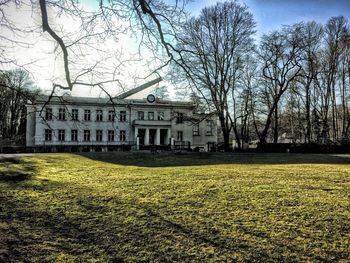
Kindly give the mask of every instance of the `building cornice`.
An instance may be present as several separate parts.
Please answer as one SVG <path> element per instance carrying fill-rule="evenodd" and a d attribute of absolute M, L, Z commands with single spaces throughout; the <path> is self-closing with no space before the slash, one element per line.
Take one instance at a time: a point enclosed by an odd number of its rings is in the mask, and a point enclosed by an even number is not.
<path fill-rule="evenodd" d="M 194 108 L 195 104 L 191 102 L 181 101 L 162 100 L 158 99 L 153 103 L 149 103 L 146 99 L 122 99 L 112 98 L 114 99 L 106 98 L 87 97 L 67 96 L 52 96 L 51 98 L 48 96 L 41 96 L 36 99 L 35 104 L 60 105 L 65 105 L 88 106 L 105 106 L 109 107 L 128 106 L 154 107 L 175 107 Z"/>

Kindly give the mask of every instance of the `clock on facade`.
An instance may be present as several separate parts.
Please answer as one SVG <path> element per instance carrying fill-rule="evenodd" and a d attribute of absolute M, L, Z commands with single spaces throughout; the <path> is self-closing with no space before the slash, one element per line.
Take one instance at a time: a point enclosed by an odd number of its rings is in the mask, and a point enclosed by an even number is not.
<path fill-rule="evenodd" d="M 150 103 L 151 103 L 155 102 L 155 98 L 156 99 L 154 95 L 153 94 L 149 94 L 147 97 L 147 101 Z"/>

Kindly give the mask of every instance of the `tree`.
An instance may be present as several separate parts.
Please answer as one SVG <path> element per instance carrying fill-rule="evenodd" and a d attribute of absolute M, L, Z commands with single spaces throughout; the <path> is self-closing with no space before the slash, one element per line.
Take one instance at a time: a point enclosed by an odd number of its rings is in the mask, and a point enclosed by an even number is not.
<path fill-rule="evenodd" d="M 0 138 L 10 138 L 12 139 L 19 135 L 25 135 L 26 111 L 26 105 L 29 101 L 34 99 L 38 92 L 30 78 L 28 73 L 22 70 L 13 70 L 9 71 L 0 71 Z"/>
<path fill-rule="evenodd" d="M 336 90 L 337 74 L 339 70 L 339 65 L 341 56 L 345 47 L 345 42 L 348 36 L 348 32 L 347 21 L 342 15 L 338 17 L 333 17 L 329 19 L 325 27 L 326 41 L 326 54 L 325 52 L 326 60 L 325 70 L 326 76 L 326 93 L 327 97 L 325 99 L 326 103 L 324 123 L 324 129 L 323 133 L 324 137 L 327 137 L 328 117 L 328 113 L 329 99 L 331 104 L 332 130 L 332 138 L 334 142 L 338 137 L 338 118 L 337 109 Z"/>
<path fill-rule="evenodd" d="M 165 100 L 169 99 L 169 94 L 168 90 L 166 86 L 160 86 L 155 89 L 155 96 L 160 99 Z"/>
<path fill-rule="evenodd" d="M 238 2 L 226 2 L 224 3 L 218 3 L 212 7 L 204 8 L 199 16 L 188 20 L 178 38 L 178 44 L 176 48 L 179 52 L 173 65 L 179 70 L 183 80 L 189 80 L 193 92 L 205 100 L 209 107 L 214 109 L 217 113 L 219 119 L 224 141 L 224 147 L 226 151 L 229 149 L 229 138 L 232 128 L 238 140 L 240 136 L 238 128 L 237 121 L 240 116 L 236 115 L 237 111 L 236 96 L 238 96 L 238 84 L 239 74 L 243 67 L 245 55 L 253 50 L 253 41 L 252 37 L 254 33 L 255 23 L 252 15 L 248 10 L 247 6 L 240 5 Z"/>
<path fill-rule="evenodd" d="M 83 2 L 76 0 L 66 0 L 56 1 L 46 0 L 32 1 L 20 0 L 18 1 L 2 1 L 1 6 L 2 23 L 0 27 L 9 33 L 14 39 L 6 39 L 6 35 L 1 35 L 0 39 L 10 40 L 8 46 L 18 46 L 21 42 L 16 40 L 17 36 L 25 40 L 28 31 L 41 39 L 50 40 L 54 43 L 52 50 L 60 73 L 52 76 L 52 93 L 62 94 L 65 90 L 72 91 L 74 87 L 86 86 L 98 88 L 109 95 L 107 87 L 113 87 L 113 92 L 116 96 L 120 90 L 126 89 L 123 80 L 129 71 L 125 69 L 127 64 L 133 64 L 147 58 L 146 65 L 150 67 L 142 74 L 138 72 L 130 78 L 138 79 L 147 77 L 167 64 L 170 58 L 170 41 L 173 37 L 173 33 L 183 12 L 183 4 L 180 0 L 173 4 L 167 4 L 162 1 L 151 1 L 139 0 L 127 1 L 123 0 L 90 2 L 87 9 Z M 33 19 L 34 26 L 29 29 L 22 29 L 10 20 L 11 11 L 14 6 L 20 11 L 23 6 L 32 7 L 33 17 L 41 17 L 41 24 L 38 29 L 37 19 Z M 125 52 L 120 41 L 126 34 L 135 41 L 131 44 L 134 52 Z M 18 65 L 16 61 L 5 55 L 10 53 L 2 52 L 0 56 L 1 61 Z M 68 26 L 65 21 L 73 21 Z M 25 67 L 22 63 L 20 66 Z"/>
<path fill-rule="evenodd" d="M 277 143 L 278 137 L 278 117 L 279 111 L 278 106 L 283 94 L 287 91 L 293 81 L 300 75 L 301 69 L 301 60 L 302 42 L 299 37 L 300 25 L 295 25 L 291 27 L 286 27 L 282 30 L 273 32 L 263 36 L 260 46 L 260 56 L 262 63 L 262 76 L 264 80 L 264 91 L 263 93 L 266 101 L 267 115 L 263 130 L 259 135 L 259 140 L 262 145 L 266 144 L 268 132 L 273 120 L 273 139 L 274 143 Z"/>
<path fill-rule="evenodd" d="M 312 140 L 312 125 L 311 112 L 312 100 L 311 100 L 313 92 L 312 88 L 316 89 L 315 88 L 316 84 L 315 83 L 317 76 L 319 73 L 319 64 L 320 62 L 318 58 L 323 36 L 323 29 L 322 25 L 313 21 L 305 24 L 300 24 L 301 28 L 300 32 L 303 43 L 302 57 L 303 59 L 302 63 L 302 67 L 301 78 L 298 79 L 303 87 L 305 99 L 305 117 L 306 125 L 305 142 L 310 143 Z"/>

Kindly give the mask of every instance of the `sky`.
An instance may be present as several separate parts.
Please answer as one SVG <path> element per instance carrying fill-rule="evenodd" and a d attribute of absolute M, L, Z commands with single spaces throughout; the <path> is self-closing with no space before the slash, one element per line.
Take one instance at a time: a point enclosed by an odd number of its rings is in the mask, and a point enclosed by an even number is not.
<path fill-rule="evenodd" d="M 314 20 L 323 24 L 325 24 L 330 17 L 342 15 L 350 20 L 350 0 L 240 0 L 239 2 L 247 5 L 254 18 L 257 23 L 257 35 L 260 36 L 274 30 L 279 28 L 283 25 L 289 25 L 303 21 L 305 22 Z M 214 5 L 217 1 L 213 0 L 194 0 L 188 4 L 188 10 L 195 15 L 199 14 L 201 9 L 206 6 Z"/>
<path fill-rule="evenodd" d="M 350 0 L 245 0 L 238 0 L 238 2 L 247 5 L 257 23 L 257 40 L 263 34 L 278 29 L 284 25 L 290 25 L 297 22 L 314 20 L 323 24 L 325 24 L 330 17 L 342 15 L 350 20 Z M 62 61 L 58 60 L 52 55 L 55 47 L 50 39 L 46 34 L 26 39 L 33 44 L 29 51 L 23 47 L 16 47 L 8 52 L 19 59 L 23 64 L 38 59 L 38 62 L 29 66 L 33 69 L 35 81 L 40 87 L 50 87 L 51 80 L 63 73 Z M 40 15 L 33 13 L 29 5 L 19 10 L 13 7 L 11 10 L 6 10 L 11 17 L 11 19 L 17 23 L 28 24 L 34 21 L 40 26 Z M 217 0 L 193 0 L 187 6 L 187 10 L 195 16 L 199 15 L 202 8 L 216 4 Z M 122 75 L 138 73 L 142 76 L 144 66 L 142 63 L 137 66 L 124 65 Z M 71 95 L 88 96 L 94 96 L 98 95 L 85 88 L 83 92 L 78 89 Z M 125 55 L 130 49 L 130 41 L 121 37 L 119 44 L 123 48 Z M 96 2 L 95 0 L 81 0 L 81 4 L 93 9 Z M 136 84 L 130 81 L 126 78 L 124 78 L 127 88 L 133 88 Z M 67 21 L 62 17 L 60 23 L 65 23 L 70 27 L 74 27 L 73 21 Z M 3 28 L 0 27 L 0 34 L 10 38 L 14 36 L 10 34 L 8 36 Z M 115 48 L 115 43 L 105 43 L 106 48 Z M 90 54 L 93 58 L 99 55 Z M 146 82 L 155 77 L 143 81 Z M 170 2 L 175 0 L 164 0 Z M 171 90 L 169 94 L 174 94 Z"/>

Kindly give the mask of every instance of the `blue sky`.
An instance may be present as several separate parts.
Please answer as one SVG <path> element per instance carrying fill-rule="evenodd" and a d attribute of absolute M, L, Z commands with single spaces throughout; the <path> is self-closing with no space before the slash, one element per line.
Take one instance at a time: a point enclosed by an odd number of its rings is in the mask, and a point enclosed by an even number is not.
<path fill-rule="evenodd" d="M 303 21 L 310 21 L 314 20 L 323 24 L 327 22 L 330 17 L 342 15 L 348 19 L 350 19 L 350 0 L 242 0 L 238 2 L 246 3 L 253 15 L 257 23 L 257 27 L 258 35 L 280 28 L 283 25 L 288 25 Z M 188 8 L 193 14 L 197 15 L 204 6 L 214 5 L 217 1 L 213 0 L 193 0 L 188 6 Z"/>

